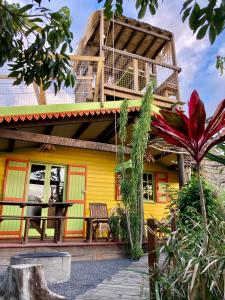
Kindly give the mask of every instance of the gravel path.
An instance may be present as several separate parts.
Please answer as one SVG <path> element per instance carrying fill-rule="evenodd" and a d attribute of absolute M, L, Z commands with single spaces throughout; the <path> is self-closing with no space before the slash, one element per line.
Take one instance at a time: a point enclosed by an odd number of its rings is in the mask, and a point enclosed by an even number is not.
<path fill-rule="evenodd" d="M 73 262 L 72 265 L 71 276 L 71 280 L 62 284 L 59 284 L 50 286 L 50 289 L 61 295 L 66 296 L 67 300 L 74 300 L 76 296 L 84 293 L 90 289 L 94 288 L 105 279 L 108 278 L 119 271 L 119 270 L 128 266 L 133 262 L 128 259 L 118 259 L 116 260 L 93 261 L 77 262 Z"/>
<path fill-rule="evenodd" d="M 49 287 L 52 291 L 65 296 L 67 300 L 75 300 L 76 296 L 80 295 L 95 287 L 104 280 L 110 277 L 114 274 L 118 272 L 122 269 L 127 267 L 131 265 L 132 260 L 128 259 L 118 259 L 114 260 L 92 261 L 72 262 L 71 276 L 71 280 L 67 282 L 61 284 L 53 285 Z M 2 279 L 4 272 L 7 267 L 0 265 L 0 283 Z"/>

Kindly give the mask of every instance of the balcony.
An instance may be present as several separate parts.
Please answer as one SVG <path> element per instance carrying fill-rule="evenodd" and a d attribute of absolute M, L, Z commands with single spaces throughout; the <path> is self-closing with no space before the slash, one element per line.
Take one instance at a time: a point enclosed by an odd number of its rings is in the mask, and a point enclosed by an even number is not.
<path fill-rule="evenodd" d="M 105 101 L 109 101 L 120 100 L 126 98 L 132 100 L 140 99 L 143 95 L 147 86 L 151 80 L 155 81 L 154 101 L 157 106 L 169 108 L 178 101 L 178 84 L 176 74 L 179 68 L 164 63 L 108 47 L 104 46 L 104 57 L 94 56 L 87 56 L 71 55 L 71 65 L 76 77 L 76 83 L 74 89 L 70 88 L 64 88 L 55 96 L 52 86 L 45 92 L 34 83 L 28 86 L 23 83 L 18 86 L 13 85 L 14 78 L 8 77 L 5 69 L 0 70 L 0 106 L 14 106 L 54 104 L 82 103 L 87 102 L 96 102 L 100 101 L 103 107 Z"/>

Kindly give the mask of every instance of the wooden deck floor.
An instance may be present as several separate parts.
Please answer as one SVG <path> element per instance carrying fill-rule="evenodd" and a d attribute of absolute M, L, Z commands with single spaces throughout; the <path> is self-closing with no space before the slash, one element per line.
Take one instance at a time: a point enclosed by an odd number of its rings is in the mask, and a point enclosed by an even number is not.
<path fill-rule="evenodd" d="M 76 297 L 75 300 L 120 300 L 142 300 L 149 299 L 149 290 L 148 271 L 148 267 L 147 256 L 145 256 L 137 262 L 135 262 L 128 267 L 119 271 L 111 277 L 105 280 L 101 283 L 94 289 L 90 290 L 84 294 Z"/>
<path fill-rule="evenodd" d="M 12 256 L 19 253 L 34 252 L 58 252 L 63 251 L 69 252 L 72 256 L 72 261 L 93 260 L 114 259 L 121 258 L 127 256 L 127 252 L 124 243 L 120 242 L 109 242 L 104 240 L 100 240 L 96 242 L 90 243 L 87 242 L 82 239 L 67 239 L 60 243 L 55 243 L 51 240 L 41 241 L 38 239 L 30 239 L 27 244 L 22 244 L 20 240 L 9 239 L 7 240 L 0 240 L 0 265 L 9 264 L 10 258 Z"/>

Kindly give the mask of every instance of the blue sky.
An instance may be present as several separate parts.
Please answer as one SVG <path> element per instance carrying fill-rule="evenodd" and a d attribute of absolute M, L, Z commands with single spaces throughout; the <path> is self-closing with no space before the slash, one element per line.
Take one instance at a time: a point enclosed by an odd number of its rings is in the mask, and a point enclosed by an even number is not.
<path fill-rule="evenodd" d="M 178 63 L 182 70 L 180 77 L 181 93 L 183 101 L 187 102 L 193 89 L 198 91 L 207 108 L 208 114 L 212 114 L 215 109 L 216 105 L 221 100 L 225 98 L 225 75 L 221 76 L 215 66 L 216 56 L 219 54 L 225 56 L 225 32 L 220 36 L 212 47 L 207 38 L 201 41 L 197 41 L 190 30 L 187 23 L 182 23 L 180 14 L 181 6 L 183 1 L 179 0 L 164 0 L 155 16 L 146 15 L 143 21 L 171 31 L 175 34 Z M 41 3 L 49 7 L 53 10 L 58 10 L 61 6 L 66 6 L 70 8 L 71 14 L 73 20 L 71 28 L 74 34 L 74 48 L 84 32 L 90 14 L 101 7 L 97 0 L 62 0 L 64 1 L 54 0 L 49 1 L 45 0 Z M 133 18 L 137 18 L 137 14 L 133 0 L 124 0 L 124 14 Z M 20 0 L 21 4 L 29 0 Z"/>
<path fill-rule="evenodd" d="M 196 89 L 205 103 L 208 113 L 212 114 L 217 104 L 221 100 L 225 98 L 225 76 L 221 76 L 215 66 L 215 61 L 218 54 L 225 55 L 225 32 L 220 36 L 212 47 L 208 41 L 208 37 L 201 41 L 197 41 L 190 30 L 187 23 L 182 23 L 180 13 L 182 1 L 178 0 L 164 0 L 157 14 L 153 17 L 148 14 L 144 19 L 144 21 L 156 26 L 173 31 L 175 35 L 178 61 L 179 66 L 183 69 L 180 78 L 182 99 L 186 102 L 188 100 L 193 89 Z M 78 42 L 84 31 L 88 18 L 93 11 L 102 7 L 97 2 L 97 0 L 67 0 L 61 1 L 51 0 L 50 8 L 57 9 L 64 5 L 70 8 L 72 17 L 73 19 L 72 30 L 74 34 L 74 46 Z M 130 0 L 131 1 L 126 0 L 124 8 L 124 14 L 130 17 L 137 18 L 137 13 L 135 9 L 134 1 Z M 43 3 L 49 5 L 47 1 Z"/>

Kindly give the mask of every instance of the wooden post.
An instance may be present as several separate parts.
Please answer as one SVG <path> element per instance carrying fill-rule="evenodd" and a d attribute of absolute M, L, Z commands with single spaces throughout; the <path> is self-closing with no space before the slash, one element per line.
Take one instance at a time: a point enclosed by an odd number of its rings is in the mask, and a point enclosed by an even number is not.
<path fill-rule="evenodd" d="M 146 62 L 145 65 L 145 71 L 146 81 L 146 85 L 147 87 L 150 81 L 150 66 L 148 62 Z"/>
<path fill-rule="evenodd" d="M 138 61 L 137 59 L 133 59 L 133 63 L 134 75 L 134 89 L 135 91 L 139 91 L 138 75 Z"/>
<path fill-rule="evenodd" d="M 171 44 L 172 58 L 173 64 L 176 68 L 177 66 L 177 62 L 176 53 L 175 46 L 174 35 L 172 35 L 171 42 Z M 178 102 L 181 102 L 180 88 L 179 86 L 178 75 L 178 71 L 174 70 L 175 77 L 177 86 L 177 93 L 176 97 Z"/>
<path fill-rule="evenodd" d="M 150 295 L 150 299 L 154 300 L 155 298 L 155 290 L 154 279 L 156 275 L 155 272 L 155 266 L 157 261 L 156 250 L 157 243 L 155 233 L 156 235 L 156 224 L 154 219 L 147 219 L 147 227 L 151 230 L 147 230 L 148 242 L 148 263 L 150 279 L 149 282 Z"/>
<path fill-rule="evenodd" d="M 179 183 L 179 187 L 180 189 L 184 186 L 185 182 L 185 177 L 184 162 L 184 158 L 183 154 L 177 154 L 178 170 Z"/>
<path fill-rule="evenodd" d="M 104 57 L 104 52 L 103 48 L 104 44 L 104 12 L 102 8 L 101 12 L 100 21 L 100 56 L 103 57 Z M 105 106 L 104 105 L 104 64 L 102 64 L 101 76 L 100 91 L 100 97 L 101 107 Z"/>
<path fill-rule="evenodd" d="M 28 236 L 30 224 L 30 218 L 26 218 L 24 232 L 23 243 L 27 243 L 28 239 Z"/>
<path fill-rule="evenodd" d="M 172 216 L 171 221 L 171 230 L 172 232 L 176 231 L 176 210 L 172 208 L 170 211 L 171 213 L 171 218 Z"/>

